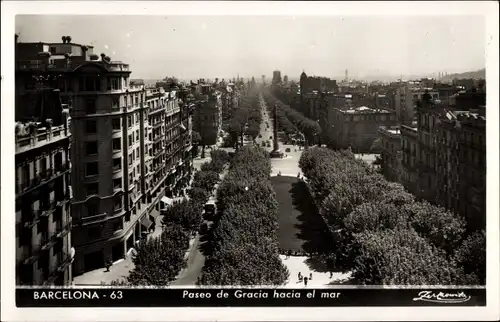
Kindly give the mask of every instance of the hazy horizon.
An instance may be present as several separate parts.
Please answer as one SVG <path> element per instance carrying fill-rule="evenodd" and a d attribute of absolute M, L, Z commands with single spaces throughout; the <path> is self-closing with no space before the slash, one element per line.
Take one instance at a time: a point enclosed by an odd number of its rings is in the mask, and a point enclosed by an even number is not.
<path fill-rule="evenodd" d="M 350 78 L 396 77 L 414 75 L 431 75 L 439 72 L 458 73 L 485 68 L 485 19 L 481 16 L 358 16 L 341 17 L 229 16 L 89 16 L 18 15 L 14 24 L 20 42 L 60 42 L 63 35 L 70 35 L 74 43 L 93 45 L 96 53 L 106 52 L 113 60 L 120 60 L 130 64 L 133 78 L 160 79 L 168 75 L 185 79 L 206 78 L 258 77 L 263 74 L 269 79 L 275 69 L 292 79 L 298 77 L 303 70 L 308 74 L 342 79 L 347 68 Z"/>

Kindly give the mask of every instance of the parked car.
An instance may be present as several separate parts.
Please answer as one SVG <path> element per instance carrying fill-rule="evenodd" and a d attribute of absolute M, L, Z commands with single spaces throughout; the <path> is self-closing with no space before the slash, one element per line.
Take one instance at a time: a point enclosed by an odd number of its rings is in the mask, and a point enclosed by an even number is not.
<path fill-rule="evenodd" d="M 265 147 L 266 146 L 266 142 L 262 142 L 262 146 Z"/>

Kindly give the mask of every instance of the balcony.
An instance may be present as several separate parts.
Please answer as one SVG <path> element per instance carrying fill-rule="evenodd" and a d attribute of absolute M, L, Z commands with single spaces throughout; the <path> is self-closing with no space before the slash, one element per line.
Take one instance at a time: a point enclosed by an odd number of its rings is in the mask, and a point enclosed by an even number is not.
<path fill-rule="evenodd" d="M 16 154 L 21 153 L 33 149 L 38 148 L 47 144 L 52 143 L 66 139 L 70 137 L 69 131 L 65 130 L 64 125 L 56 126 L 49 129 L 47 128 L 38 128 L 33 134 L 29 135 L 24 135 L 16 134 L 16 143 L 15 147 L 16 151 Z"/>
<path fill-rule="evenodd" d="M 64 253 L 63 257 L 58 266 L 57 271 L 60 272 L 64 272 L 71 264 L 73 260 L 73 259 L 70 254 Z"/>
<path fill-rule="evenodd" d="M 40 212 L 40 217 L 47 217 L 55 211 L 57 204 L 58 203 L 54 200 L 47 203 L 42 203 L 40 206 L 41 210 L 40 208 L 41 214 Z"/>
<path fill-rule="evenodd" d="M 55 233 L 56 238 L 63 238 L 68 235 L 71 230 L 72 224 L 72 223 L 70 220 L 64 227 L 60 227 L 56 228 L 56 235 Z"/>
<path fill-rule="evenodd" d="M 56 243 L 55 238 L 50 238 L 48 232 L 44 232 L 46 233 L 42 233 L 42 236 L 40 241 L 41 249 L 42 251 L 46 251 L 51 249 Z"/>
<path fill-rule="evenodd" d="M 54 179 L 59 176 L 65 173 L 69 170 L 69 164 L 61 164 L 63 165 L 57 166 L 53 169 L 47 169 L 41 172 L 34 178 L 26 181 L 22 183 L 18 184 L 17 192 L 23 194 L 30 190 L 39 186 Z"/>

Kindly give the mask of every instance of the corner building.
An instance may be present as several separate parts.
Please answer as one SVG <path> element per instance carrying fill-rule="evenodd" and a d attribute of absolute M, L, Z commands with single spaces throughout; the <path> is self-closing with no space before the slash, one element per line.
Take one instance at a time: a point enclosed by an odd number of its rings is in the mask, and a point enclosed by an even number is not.
<path fill-rule="evenodd" d="M 74 69 L 71 80 L 73 91 L 72 130 L 74 134 L 72 145 L 72 166 L 73 199 L 72 206 L 74 224 L 73 243 L 76 250 L 74 269 L 76 274 L 103 267 L 107 260 L 115 261 L 124 257 L 141 235 L 141 223 L 147 223 L 146 207 L 141 188 L 145 175 L 143 166 L 145 150 L 144 145 L 148 127 L 144 112 L 145 92 L 142 86 L 131 86 L 129 76 L 131 72 L 128 65 L 121 62 L 113 62 L 107 57 L 102 57 L 99 61 L 94 54 L 90 60 L 84 62 Z"/>

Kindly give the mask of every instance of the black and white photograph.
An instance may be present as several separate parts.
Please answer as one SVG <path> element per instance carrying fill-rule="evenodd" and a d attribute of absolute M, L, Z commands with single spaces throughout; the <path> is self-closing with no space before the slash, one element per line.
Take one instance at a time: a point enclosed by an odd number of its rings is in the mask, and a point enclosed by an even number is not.
<path fill-rule="evenodd" d="M 2 2 L 2 286 L 8 283 L 10 290 L 2 289 L 2 306 L 11 305 L 8 320 L 45 321 L 50 315 L 17 312 L 64 309 L 53 320 L 117 320 L 117 315 L 85 315 L 91 307 L 118 310 L 122 320 L 137 319 L 149 306 L 161 309 L 188 307 L 193 311 L 184 316 L 147 316 L 146 320 L 225 320 L 214 313 L 194 313 L 200 308 L 246 307 L 247 313 L 223 317 L 227 319 L 313 319 L 314 310 L 345 306 L 362 315 L 365 306 L 386 307 L 385 315 L 401 320 L 412 318 L 401 309 L 412 309 L 426 318 L 498 319 L 498 167 L 498 28 L 498 2 L 436 2 L 436 11 L 430 3 L 365 3 L 359 8 L 355 2 L 157 2 L 66 2 L 59 13 L 57 3 L 35 1 L 33 6 Z M 321 319 L 354 319 L 328 311 Z M 256 313 L 262 307 L 281 309 L 281 313 Z M 431 308 L 449 316 L 424 313 Z"/>

